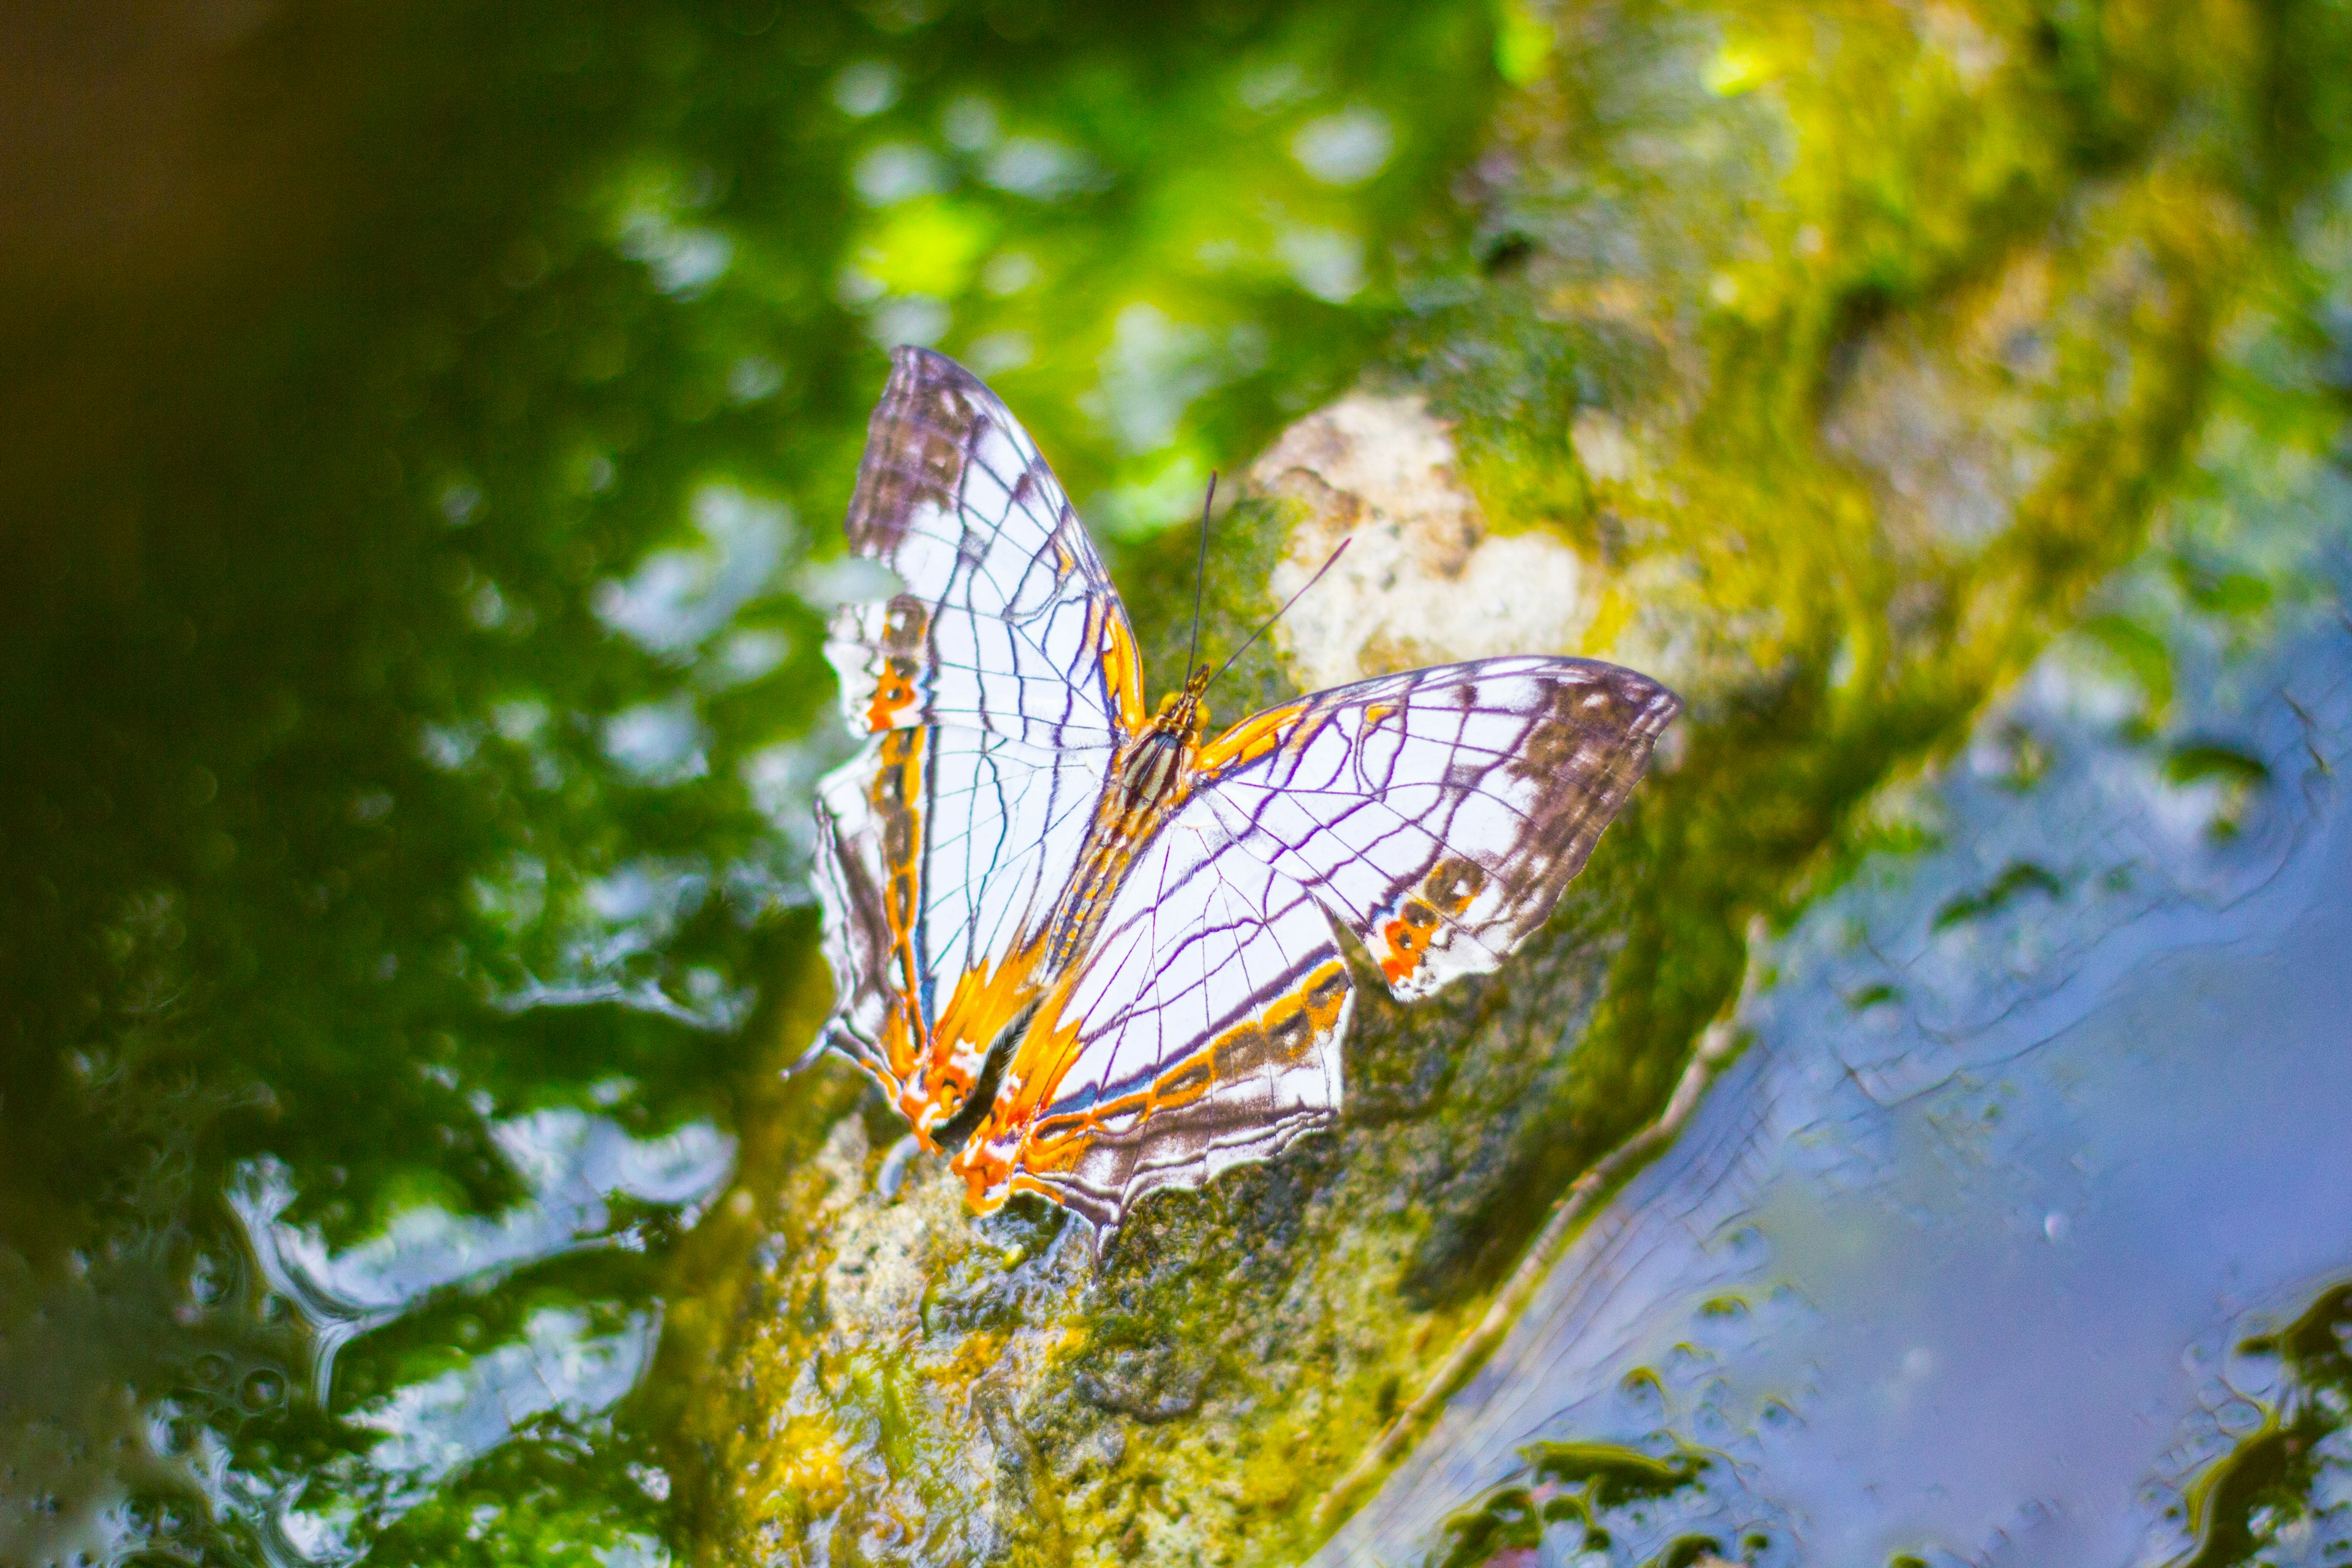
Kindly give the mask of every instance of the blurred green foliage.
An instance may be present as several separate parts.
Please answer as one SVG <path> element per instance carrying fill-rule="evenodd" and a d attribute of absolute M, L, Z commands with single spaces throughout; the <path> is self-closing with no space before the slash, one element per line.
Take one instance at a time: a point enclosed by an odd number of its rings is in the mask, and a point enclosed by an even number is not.
<path fill-rule="evenodd" d="M 642 1364 L 665 1253 L 709 1194 L 606 1166 L 658 1167 L 682 1128 L 723 1152 L 739 1088 L 772 1037 L 761 998 L 813 942 L 803 881 L 813 779 L 842 749 L 819 647 L 846 496 L 889 342 L 933 342 L 998 379 L 1110 538 L 1139 540 L 1192 515 L 1205 479 L 1349 378 L 1398 310 L 1393 256 L 1449 231 L 1443 195 L 1496 85 L 1495 20 L 1484 5 L 937 5 L 312 3 L 183 11 L 131 1 L 0 24 L 0 65 L 61 159 L 0 194 L 2 468 L 0 806 L 0 1490 L 42 1503 L 0 1526 L 0 1557 L 516 1562 L 660 1560 L 667 1487 L 597 1370 Z"/>

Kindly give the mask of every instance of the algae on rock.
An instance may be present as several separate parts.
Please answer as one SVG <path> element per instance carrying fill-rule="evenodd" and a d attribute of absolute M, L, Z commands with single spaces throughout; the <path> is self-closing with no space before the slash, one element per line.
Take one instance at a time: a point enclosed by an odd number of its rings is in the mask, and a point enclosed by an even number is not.
<path fill-rule="evenodd" d="M 740 1186 L 706 1222 L 671 1321 L 666 1363 L 686 1390 L 678 1454 L 711 1555 L 738 1562 L 1285 1563 L 1313 1549 L 1339 1482 L 1478 1317 L 1570 1183 L 1654 1116 L 1741 975 L 1749 918 L 1783 919 L 1846 863 L 1857 802 L 1935 754 L 2137 544 L 2210 377 L 2215 336 L 2323 134 L 2272 122 L 2303 66 L 2280 12 L 2216 4 L 2066 8 L 1945 5 L 1821 11 L 1650 4 L 1562 7 L 1540 78 L 1508 100 L 1462 188 L 1465 232 L 1429 242 L 1388 354 L 1358 393 L 1296 425 L 1251 471 L 1252 494 L 1216 526 L 1203 651 L 1220 658 L 1349 530 L 1365 543 L 1231 679 L 1241 707 L 1346 676 L 1515 647 L 1610 657 L 1666 679 L 1690 704 L 1654 772 L 1548 927 L 1503 969 L 1405 1010 L 1362 986 L 1340 1125 L 1270 1163 L 1144 1203 L 1096 1269 L 1076 1228 L 1034 1199 L 979 1219 L 839 1061 L 783 1082 L 747 1131 Z M 1157 591 L 1132 602 L 1161 689 L 1181 673 L 1183 595 Z M 793 980 L 775 1015 L 776 1063 L 797 1057 L 825 1003 L 814 973 Z M 1183 580 L 1190 540 L 1139 564 L 1161 589 Z"/>

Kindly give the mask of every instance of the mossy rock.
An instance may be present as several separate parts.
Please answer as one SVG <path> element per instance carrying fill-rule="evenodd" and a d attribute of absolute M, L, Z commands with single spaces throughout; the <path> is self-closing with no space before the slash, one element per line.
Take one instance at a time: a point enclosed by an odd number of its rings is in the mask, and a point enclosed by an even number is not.
<path fill-rule="evenodd" d="M 703 1224 L 674 1293 L 665 1368 L 685 1400 L 676 1459 L 709 1553 L 730 1562 L 1284 1563 L 1307 1556 L 1349 1499 L 1333 1492 L 1487 1308 L 1570 1184 L 1655 1116 L 1741 978 L 1749 921 L 1783 919 L 1850 861 L 1846 814 L 1889 778 L 1933 758 L 2139 540 L 2210 377 L 2215 341 L 2315 145 L 2271 123 L 2263 88 L 2291 28 L 2247 6 L 1954 6 L 1839 14 L 1644 5 L 1570 10 L 1464 182 L 1468 237 L 1417 276 L 1412 320 L 1360 390 L 1277 441 L 1213 540 L 1203 653 L 1221 658 L 1349 530 L 1375 541 L 1228 679 L 1235 707 L 1351 674 L 1517 647 L 1618 658 L 1669 681 L 1690 704 L 1645 784 L 1549 925 L 1504 968 L 1405 1010 L 1362 986 L 1338 1129 L 1194 1191 L 1149 1198 L 1096 1262 L 1080 1226 L 1035 1199 L 980 1218 L 843 1061 L 776 1080 L 747 1123 L 740 1184 Z M 1163 689 L 1183 656 L 1192 539 L 1132 563 L 1130 603 Z M 770 1021 L 779 1068 L 804 1047 L 828 1000 L 814 971 L 790 981 Z"/>

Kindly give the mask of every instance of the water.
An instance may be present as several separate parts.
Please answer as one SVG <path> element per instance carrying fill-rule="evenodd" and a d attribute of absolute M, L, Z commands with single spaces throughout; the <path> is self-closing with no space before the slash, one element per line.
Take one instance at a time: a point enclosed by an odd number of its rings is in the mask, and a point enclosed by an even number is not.
<path fill-rule="evenodd" d="M 2107 585 L 2087 628 L 2052 646 L 1947 764 L 1883 791 L 1858 828 L 1868 852 L 1848 878 L 1758 955 L 1761 984 L 1738 1017 L 1750 1040 L 1675 1149 L 1642 1173 L 1564 1258 L 1511 1336 L 1381 1495 L 1325 1549 L 1328 1563 L 1843 1563 L 2031 1564 L 2339 1561 L 2347 1550 L 2341 1296 L 2352 1272 L 2352 496 L 2338 413 L 2271 327 L 2253 321 L 2148 558 Z M 2342 205 L 2313 228 L 2341 288 Z M 2118 658 L 2119 625 L 2161 651 L 2155 661 Z M 2298 1319 L 2303 1351 L 2279 1348 Z"/>
<path fill-rule="evenodd" d="M 1482 5 L 1163 9 L 1122 17 L 1009 0 L 942 16 L 931 6 L 310 5 L 263 4 L 28 15 L 7 25 L 8 68 L 63 160 L 5 220 L 5 655 L 0 655 L 0 1562 L 667 1561 L 678 1526 L 657 1452 L 667 1258 L 732 1170 L 735 1106 L 811 945 L 809 789 L 844 749 L 818 648 L 824 611 L 870 586 L 840 555 L 837 528 L 889 342 L 930 342 L 984 370 L 1032 422 L 1106 539 L 1138 542 L 1190 516 L 1205 480 L 1346 381 L 1394 313 L 1392 248 L 1447 225 L 1437 200 L 1494 89 L 1492 19 Z"/>

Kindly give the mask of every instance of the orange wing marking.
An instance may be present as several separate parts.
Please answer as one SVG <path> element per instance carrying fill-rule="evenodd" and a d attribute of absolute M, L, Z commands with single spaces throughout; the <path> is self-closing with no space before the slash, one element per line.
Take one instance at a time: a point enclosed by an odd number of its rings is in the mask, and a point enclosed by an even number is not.
<path fill-rule="evenodd" d="M 912 595 L 899 594 L 885 606 L 880 641 L 884 669 L 865 713 L 870 733 L 890 729 L 897 715 L 915 701 L 917 693 L 914 682 L 922 666 L 914 656 L 920 650 L 929 625 L 929 609 Z"/>
<path fill-rule="evenodd" d="M 989 1047 L 1038 994 L 1033 980 L 1043 944 L 1033 944 L 1012 952 L 998 965 L 966 971 L 960 977 L 931 1029 L 925 1091 L 906 1096 L 909 1117 L 923 1145 L 936 1152 L 929 1130 L 952 1117 L 975 1086 Z"/>
<path fill-rule="evenodd" d="M 1390 952 L 1380 963 L 1384 975 L 1392 984 L 1414 973 L 1424 960 L 1431 936 L 1442 918 L 1459 919 L 1487 883 L 1486 872 L 1474 862 L 1457 855 L 1441 858 L 1422 879 L 1421 897 L 1406 900 L 1399 916 L 1383 923 L 1380 932 Z"/>
<path fill-rule="evenodd" d="M 1449 855 L 1429 868 L 1429 875 L 1421 879 L 1421 896 L 1437 906 L 1438 913 L 1456 920 L 1486 888 L 1486 868 L 1462 855 Z"/>
<path fill-rule="evenodd" d="M 1091 641 L 1115 700 L 1124 733 L 1129 737 L 1140 732 L 1148 721 L 1141 692 L 1142 676 L 1139 654 L 1130 632 L 1114 602 L 1097 601 L 1089 613 L 1096 625 Z"/>
<path fill-rule="evenodd" d="M 912 679 L 918 668 L 913 659 L 903 656 L 892 656 L 886 659 L 883 673 L 866 709 L 866 716 L 870 733 L 890 729 L 898 714 L 915 702 L 917 692 Z"/>
<path fill-rule="evenodd" d="M 877 766 L 868 791 L 869 803 L 881 825 L 888 879 L 883 899 L 890 942 L 889 963 L 897 973 L 897 983 L 879 1041 L 893 1080 L 884 1085 L 904 1106 L 908 1087 L 917 1080 L 918 1045 L 926 1033 L 919 1012 L 919 980 L 914 941 L 920 903 L 919 888 L 922 829 L 919 807 L 926 732 L 919 729 L 890 730 L 879 744 Z"/>
<path fill-rule="evenodd" d="M 1076 1057 L 1083 1018 L 1062 1019 L 1075 978 L 1069 975 L 1045 994 L 1006 1067 L 996 1101 L 966 1147 L 952 1158 L 950 1168 L 966 1181 L 968 1204 L 975 1213 L 993 1212 L 1010 1194 L 1009 1178 L 1021 1152 L 1024 1131 Z"/>
<path fill-rule="evenodd" d="M 1302 700 L 1271 709 L 1240 721 L 1203 745 L 1195 757 L 1194 769 L 1201 773 L 1213 773 L 1245 763 L 1287 741 L 1290 730 L 1304 713 L 1307 703 Z"/>
<path fill-rule="evenodd" d="M 1073 1058 L 1082 1020 L 1059 1021 L 1066 990 L 1049 997 L 1006 1075 L 1008 1085 L 1031 1054 L 1050 1071 L 1024 1080 L 1019 1094 L 1007 1094 L 971 1143 L 952 1163 L 967 1183 L 969 1205 L 977 1212 L 992 1212 L 1017 1191 L 1055 1197 L 1054 1185 L 1042 1175 L 1074 1170 L 1098 1136 L 1124 1134 L 1158 1116 L 1195 1104 L 1217 1089 L 1267 1071 L 1289 1069 L 1306 1060 L 1318 1040 L 1336 1030 L 1349 991 L 1344 964 L 1334 960 L 1316 968 L 1294 989 L 1270 1001 L 1257 1016 L 1229 1028 L 1160 1073 L 1143 1089 L 1074 1112 L 1038 1120 Z"/>
<path fill-rule="evenodd" d="M 1393 984 L 1413 973 L 1423 961 L 1431 934 L 1436 928 L 1439 918 L 1436 910 L 1418 899 L 1407 900 L 1399 917 L 1388 921 L 1381 928 L 1381 934 L 1390 951 L 1380 965 L 1385 977 Z"/>

